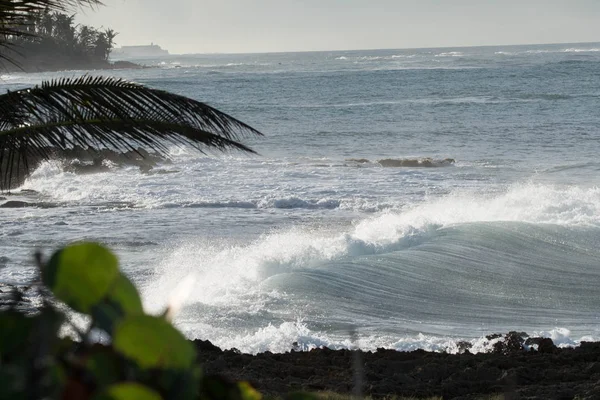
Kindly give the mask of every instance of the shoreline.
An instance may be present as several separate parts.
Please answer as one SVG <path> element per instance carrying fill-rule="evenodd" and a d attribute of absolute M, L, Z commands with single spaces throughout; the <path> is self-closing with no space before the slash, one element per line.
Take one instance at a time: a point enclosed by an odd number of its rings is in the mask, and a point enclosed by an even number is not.
<path fill-rule="evenodd" d="M 575 348 L 557 348 L 550 339 L 541 339 L 538 350 L 527 350 L 515 344 L 515 336 L 508 334 L 502 344 L 489 353 L 470 354 L 467 350 L 461 354 L 436 353 L 419 350 L 408 352 L 379 349 L 375 352 L 365 352 L 358 350 L 332 350 L 324 348 L 303 352 L 291 351 L 280 355 L 267 352 L 254 355 L 243 354 L 234 349 L 223 351 L 208 341 L 192 340 L 198 352 L 198 359 L 206 373 L 236 380 L 246 380 L 265 396 L 284 396 L 292 392 L 302 391 L 348 395 L 359 395 L 374 398 L 389 398 L 393 396 L 404 396 L 414 398 L 425 398 L 440 396 L 444 399 L 476 399 L 503 394 L 505 399 L 572 399 L 577 396 L 583 399 L 600 398 L 600 343 L 586 342 Z"/>
<path fill-rule="evenodd" d="M 30 63 L 22 62 L 18 62 L 18 66 L 12 65 L 4 65 L 3 68 L 5 74 L 17 73 L 37 73 L 52 72 L 75 71 L 99 71 L 104 70 L 108 71 L 115 70 L 133 70 L 150 69 L 155 67 L 134 63 L 133 62 L 120 60 L 120 61 L 101 63 L 76 63 L 66 62 L 50 63 L 36 62 Z"/>
<path fill-rule="evenodd" d="M 490 352 L 471 354 L 468 345 L 461 346 L 458 354 L 420 350 L 405 352 L 380 348 L 375 351 L 319 348 L 308 351 L 295 351 L 292 343 L 290 352 L 274 354 L 268 351 L 254 355 L 244 354 L 235 349 L 223 350 L 208 341 L 190 340 L 197 352 L 197 359 L 206 374 L 220 376 L 228 379 L 247 381 L 265 396 L 283 397 L 293 392 L 304 391 L 319 393 L 368 396 L 374 399 L 402 396 L 413 398 L 429 398 L 440 395 L 443 399 L 480 399 L 500 395 L 505 399 L 572 399 L 576 397 L 583 399 L 600 399 L 600 342 L 581 342 L 577 348 L 558 348 L 549 338 L 528 338 L 525 333 L 511 332 L 505 335 L 488 335 L 491 342 Z M 38 311 L 33 286 L 0 284 L 0 310 L 8 307 L 27 314 Z"/>

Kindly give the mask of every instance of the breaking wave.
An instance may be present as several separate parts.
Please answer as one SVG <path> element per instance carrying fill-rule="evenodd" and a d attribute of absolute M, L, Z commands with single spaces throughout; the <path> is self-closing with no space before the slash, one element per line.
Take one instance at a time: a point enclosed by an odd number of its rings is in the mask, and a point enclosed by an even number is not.
<path fill-rule="evenodd" d="M 517 185 L 502 193 L 478 194 L 459 193 L 408 207 L 403 211 L 389 211 L 358 221 L 351 226 L 301 227 L 267 233 L 248 243 L 237 244 L 211 241 L 186 242 L 167 255 L 143 291 L 149 308 L 159 310 L 171 293 L 177 293 L 178 283 L 193 275 L 196 284 L 177 323 L 190 337 L 208 339 L 222 347 L 235 347 L 247 352 L 287 351 L 294 341 L 303 349 L 324 346 L 336 348 L 355 346 L 349 339 L 348 330 L 356 328 L 360 333 L 359 347 L 366 349 L 381 347 L 403 350 L 425 349 L 455 351 L 459 339 L 471 341 L 475 349 L 486 334 L 514 329 L 547 336 L 557 326 L 567 326 L 572 331 L 559 338 L 561 330 L 554 331 L 558 344 L 576 345 L 580 338 L 598 336 L 595 310 L 600 309 L 600 291 L 594 283 L 600 278 L 600 254 L 595 243 L 600 232 L 600 189 L 565 189 L 541 185 Z"/>

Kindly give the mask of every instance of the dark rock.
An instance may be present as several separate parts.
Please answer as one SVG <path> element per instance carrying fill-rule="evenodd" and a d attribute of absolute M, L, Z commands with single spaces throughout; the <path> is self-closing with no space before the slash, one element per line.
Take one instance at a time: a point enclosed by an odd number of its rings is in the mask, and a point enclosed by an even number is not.
<path fill-rule="evenodd" d="M 530 399 L 585 398 L 596 399 L 600 393 L 600 343 L 585 343 L 577 349 L 558 349 L 550 341 L 528 338 L 528 345 L 536 344 L 554 351 L 527 352 L 523 350 L 527 334 L 512 332 L 506 335 L 498 335 L 496 339 L 503 337 L 501 351 L 497 353 L 479 354 L 459 354 L 453 355 L 427 352 L 422 350 L 409 353 L 380 349 L 375 352 L 354 352 L 346 350 L 314 349 L 308 352 L 292 352 L 284 354 L 265 353 L 252 356 L 233 351 L 222 351 L 208 342 L 193 341 L 199 350 L 198 357 L 208 373 L 219 373 L 230 379 L 242 379 L 252 382 L 265 396 L 284 396 L 292 390 L 330 391 L 342 394 L 353 394 L 356 375 L 353 366 L 353 361 L 357 355 L 362 360 L 363 394 L 374 399 L 386 397 L 441 397 L 451 399 L 477 399 L 499 394 L 511 399 L 525 398 Z"/>
<path fill-rule="evenodd" d="M 493 352 L 497 354 L 507 354 L 517 352 L 521 352 L 524 348 L 525 339 L 524 337 L 528 334 L 521 332 L 513 332 L 508 333 L 504 338 L 504 340 L 498 342 L 493 345 Z"/>
<path fill-rule="evenodd" d="M 491 334 L 486 336 L 486 339 L 491 341 L 492 340 L 499 338 L 500 338 L 504 335 L 500 334 Z"/>
<path fill-rule="evenodd" d="M 48 154 L 50 159 L 58 160 L 62 161 L 64 169 L 75 173 L 87 173 L 108 172 L 112 167 L 135 166 L 146 172 L 154 167 L 160 162 L 167 162 L 167 160 L 159 155 L 150 153 L 144 149 L 138 148 L 137 150 L 125 152 L 119 152 L 109 149 L 96 149 L 89 147 L 86 149 L 80 146 L 74 146 L 73 148 L 64 150 L 53 147 L 46 147 L 40 152 L 32 153 L 27 156 L 28 170 L 24 168 L 15 161 L 13 165 L 9 165 L 12 159 L 8 157 L 0 158 L 0 170 L 14 171 L 10 179 L 10 184 L 4 180 L 4 189 L 13 189 L 22 185 L 30 172 L 34 171 L 46 158 L 41 156 L 42 152 Z M 35 194 L 38 192 L 22 190 L 20 194 Z M 105 161 L 112 163 L 108 166 Z"/>
<path fill-rule="evenodd" d="M 218 347 L 212 344 L 210 341 L 206 340 L 207 341 L 197 339 L 192 342 L 196 348 L 198 352 L 211 352 L 222 353 L 222 350 Z"/>
<path fill-rule="evenodd" d="M 32 204 L 27 202 L 21 201 L 9 201 L 0 205 L 0 208 L 20 208 L 31 207 L 34 205 Z"/>
<path fill-rule="evenodd" d="M 524 343 L 529 346 L 534 345 L 538 345 L 537 351 L 541 353 L 554 353 L 557 349 L 552 340 L 548 338 L 528 338 Z"/>
<path fill-rule="evenodd" d="M 25 195 L 35 195 L 40 193 L 35 190 L 31 189 L 22 189 L 20 192 L 20 194 Z"/>
<path fill-rule="evenodd" d="M 111 69 L 144 69 L 148 68 L 148 67 L 137 64 L 127 61 L 116 61 L 111 64 Z"/>
<path fill-rule="evenodd" d="M 459 354 L 470 353 L 470 349 L 472 348 L 472 343 L 464 341 L 461 341 L 457 343 Z"/>

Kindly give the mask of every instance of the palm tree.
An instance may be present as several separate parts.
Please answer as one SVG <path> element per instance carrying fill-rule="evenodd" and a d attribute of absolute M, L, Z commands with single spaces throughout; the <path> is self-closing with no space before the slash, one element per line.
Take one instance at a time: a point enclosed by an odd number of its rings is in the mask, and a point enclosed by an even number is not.
<path fill-rule="evenodd" d="M 51 158 L 54 150 L 66 150 L 78 146 L 97 149 L 106 148 L 122 152 L 140 152 L 139 147 L 165 155 L 170 144 L 193 146 L 202 152 L 209 148 L 221 151 L 231 149 L 249 152 L 253 150 L 237 141 L 245 135 L 262 135 L 258 131 L 244 123 L 201 102 L 164 91 L 148 88 L 138 84 L 111 78 L 85 76 L 80 78 L 56 80 L 44 83 L 33 88 L 10 92 L 0 96 L 0 191 L 9 190 L 19 183 L 39 160 Z M 99 0 L 0 0 L 0 59 L 9 59 L 1 50 L 8 48 L 6 37 L 19 37 L 29 35 L 20 28 L 22 21 L 33 13 L 50 10 L 63 11 L 78 6 L 96 6 L 101 4 Z"/>

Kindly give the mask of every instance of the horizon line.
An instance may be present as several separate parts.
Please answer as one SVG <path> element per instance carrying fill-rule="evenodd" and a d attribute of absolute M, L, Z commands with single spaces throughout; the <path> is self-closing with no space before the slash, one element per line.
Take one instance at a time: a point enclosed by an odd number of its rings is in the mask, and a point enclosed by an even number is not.
<path fill-rule="evenodd" d="M 419 50 L 442 49 L 454 49 L 477 48 L 502 47 L 515 47 L 538 46 L 569 45 L 579 45 L 600 44 L 600 40 L 598 41 L 566 42 L 542 43 L 501 44 L 471 45 L 445 46 L 408 47 L 400 48 L 375 48 L 338 49 L 324 50 L 297 50 L 275 51 L 232 52 L 201 52 L 179 53 L 170 53 L 169 56 L 202 55 L 240 55 L 263 54 L 279 54 L 302 53 L 314 53 L 337 52 L 370 51 L 397 50 Z"/>

